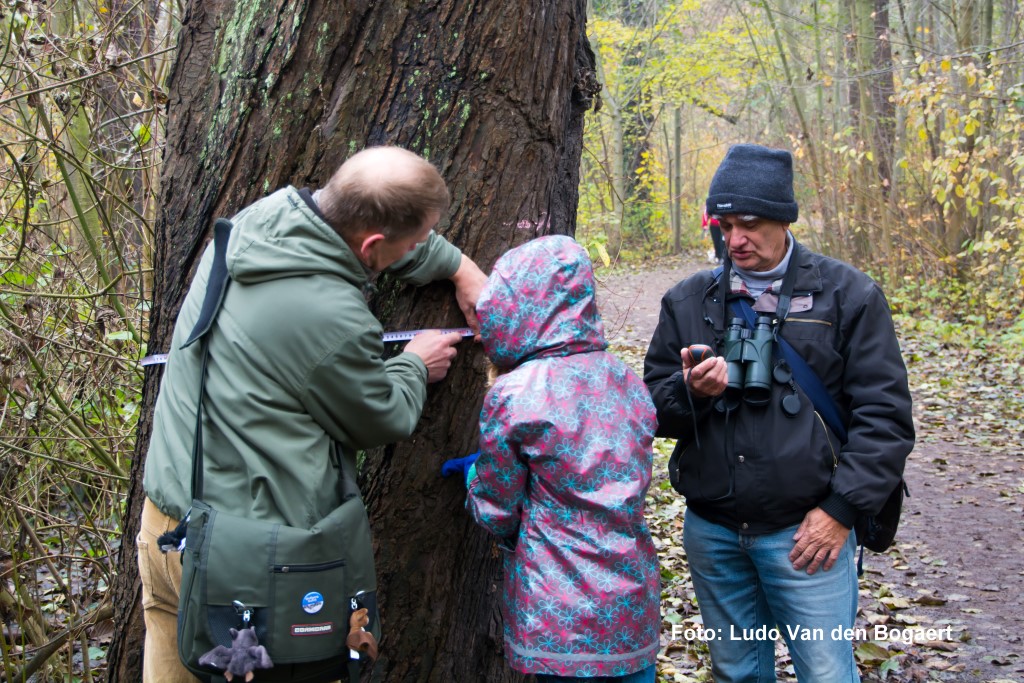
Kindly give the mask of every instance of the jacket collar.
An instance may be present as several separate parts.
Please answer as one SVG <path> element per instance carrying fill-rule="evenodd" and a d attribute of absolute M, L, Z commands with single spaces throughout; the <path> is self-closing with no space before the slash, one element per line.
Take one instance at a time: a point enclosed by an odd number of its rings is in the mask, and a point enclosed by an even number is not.
<path fill-rule="evenodd" d="M 800 243 L 794 239 L 794 247 L 789 268 L 798 268 L 794 285 L 794 294 L 813 294 L 823 291 L 822 278 L 817 260 L 813 258 L 814 254 Z M 718 287 L 719 280 L 724 272 L 721 266 L 712 271 L 713 276 L 706 289 L 705 295 L 714 295 Z"/>

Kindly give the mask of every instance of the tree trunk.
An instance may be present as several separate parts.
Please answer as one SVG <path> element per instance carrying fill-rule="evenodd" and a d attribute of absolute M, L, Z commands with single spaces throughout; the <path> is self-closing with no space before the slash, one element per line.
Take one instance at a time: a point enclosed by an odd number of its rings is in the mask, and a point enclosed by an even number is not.
<path fill-rule="evenodd" d="M 805 108 L 795 83 L 795 77 L 790 67 L 786 49 L 783 43 L 782 33 L 776 21 L 773 11 L 769 5 L 765 4 L 763 8 L 769 23 L 787 86 L 790 92 L 795 113 L 796 113 L 802 135 L 802 140 L 807 152 L 811 175 L 813 179 L 813 188 L 816 195 L 818 207 L 822 215 L 822 225 L 827 226 L 831 224 L 830 208 L 824 198 L 826 184 L 823 180 L 823 169 L 817 151 L 818 142 L 813 137 L 804 112 Z M 811 212 L 805 210 L 804 216 L 808 218 Z"/>
<path fill-rule="evenodd" d="M 873 113 L 875 117 L 873 146 L 876 156 L 876 164 L 882 188 L 882 194 L 888 195 L 892 181 L 892 168 L 894 160 L 895 128 L 895 104 L 892 100 L 895 90 L 892 67 L 893 63 L 890 36 L 889 0 L 874 0 L 874 6 L 871 15 L 874 24 L 872 58 L 872 71 L 870 86 Z"/>
<path fill-rule="evenodd" d="M 612 260 L 616 261 L 623 246 L 623 230 L 625 219 L 626 184 L 624 170 L 625 165 L 623 112 L 618 93 L 607 91 L 602 95 L 601 106 L 608 120 L 606 153 L 601 161 L 607 175 L 610 188 L 610 215 L 604 223 L 607 250 Z M 600 56 L 600 45 L 598 45 L 595 69 L 600 82 L 607 83 L 603 61 Z"/>
<path fill-rule="evenodd" d="M 874 6 L 870 16 L 873 20 L 873 30 L 872 69 L 869 84 L 873 115 L 871 147 L 874 152 L 877 178 L 872 179 L 872 186 L 877 181 L 877 188 L 870 193 L 875 227 L 871 232 L 876 245 L 880 246 L 881 258 L 889 270 L 890 276 L 895 277 L 893 229 L 899 222 L 890 208 L 899 204 L 891 201 L 895 155 L 896 128 L 895 87 L 892 68 L 893 64 L 890 31 L 889 0 L 873 0 Z M 878 255 L 868 251 L 868 257 L 878 260 Z"/>
<path fill-rule="evenodd" d="M 179 55 L 170 79 L 165 159 L 161 180 L 161 213 L 156 227 L 155 286 L 149 349 L 164 351 L 211 219 L 230 214 L 282 185 L 320 186 L 349 154 L 370 144 L 398 144 L 428 156 L 444 174 L 454 198 L 450 217 L 438 230 L 486 269 L 506 249 L 543 234 L 574 234 L 583 116 L 598 88 L 585 32 L 584 0 L 562 0 L 479 3 L 439 0 L 418 3 L 312 2 L 308 0 L 194 0 L 189 4 L 178 41 Z M 442 460 L 476 450 L 477 417 L 484 379 L 482 351 L 466 343 L 446 382 L 432 386 L 420 430 L 407 442 L 367 455 L 361 479 L 375 535 L 384 637 L 374 678 L 395 681 L 501 681 L 515 678 L 503 662 L 498 598 L 500 556 L 491 540 L 464 513 L 462 485 L 437 476 Z M 159 376 L 152 370 L 147 376 L 115 595 L 117 634 L 109 656 L 111 681 L 138 681 L 142 629 L 134 542 L 142 503 L 141 474 Z M 384 281 L 376 305 L 387 328 L 454 325 L 460 322 L 449 284 L 412 291 Z"/>

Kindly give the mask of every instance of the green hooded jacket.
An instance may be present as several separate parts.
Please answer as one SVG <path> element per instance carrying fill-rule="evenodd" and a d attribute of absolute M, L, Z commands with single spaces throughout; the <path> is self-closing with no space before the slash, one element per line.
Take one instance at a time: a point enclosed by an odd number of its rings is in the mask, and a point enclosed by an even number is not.
<path fill-rule="evenodd" d="M 210 351 L 203 420 L 204 500 L 217 510 L 309 528 L 341 503 L 340 470 L 343 453 L 350 467 L 356 451 L 408 438 L 418 422 L 426 396 L 427 370 L 420 357 L 406 352 L 384 361 L 381 325 L 368 308 L 362 291 L 369 274 L 348 246 L 296 189 L 288 186 L 236 214 L 226 256 L 231 282 L 209 340 Z M 212 241 L 204 254 L 178 318 L 154 414 L 153 430 L 145 467 L 144 486 L 147 496 L 167 515 L 180 520 L 191 504 L 191 462 L 201 364 L 201 344 L 180 348 L 197 321 L 213 259 Z M 428 240 L 388 270 L 398 277 L 417 285 L 452 276 L 459 266 L 462 252 L 433 232 Z"/>

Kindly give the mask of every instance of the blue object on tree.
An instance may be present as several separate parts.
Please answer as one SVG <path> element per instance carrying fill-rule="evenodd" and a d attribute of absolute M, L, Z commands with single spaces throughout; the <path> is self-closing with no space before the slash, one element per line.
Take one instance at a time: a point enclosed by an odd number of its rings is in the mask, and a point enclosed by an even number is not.
<path fill-rule="evenodd" d="M 468 487 L 471 478 L 469 474 L 470 470 L 479 456 L 479 450 L 469 455 L 459 458 L 450 459 L 444 462 L 441 469 L 442 476 L 447 477 L 453 474 L 461 474 Z"/>

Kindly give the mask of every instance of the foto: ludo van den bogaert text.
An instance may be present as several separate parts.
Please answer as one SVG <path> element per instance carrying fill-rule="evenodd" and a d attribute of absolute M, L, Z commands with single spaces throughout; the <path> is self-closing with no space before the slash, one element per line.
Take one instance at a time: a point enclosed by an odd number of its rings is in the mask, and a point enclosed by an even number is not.
<path fill-rule="evenodd" d="M 862 628 L 845 628 L 838 626 L 827 632 L 821 628 L 810 629 L 787 624 L 783 629 L 764 626 L 756 628 L 743 628 L 732 625 L 727 629 L 715 629 L 698 626 L 688 627 L 678 624 L 672 626 L 671 637 L 674 641 L 679 639 L 704 641 L 719 640 L 747 641 L 776 640 L 786 637 L 791 640 L 865 640 L 888 641 L 907 643 L 944 640 L 953 641 L 952 626 L 943 628 L 903 628 L 880 624 Z"/>

